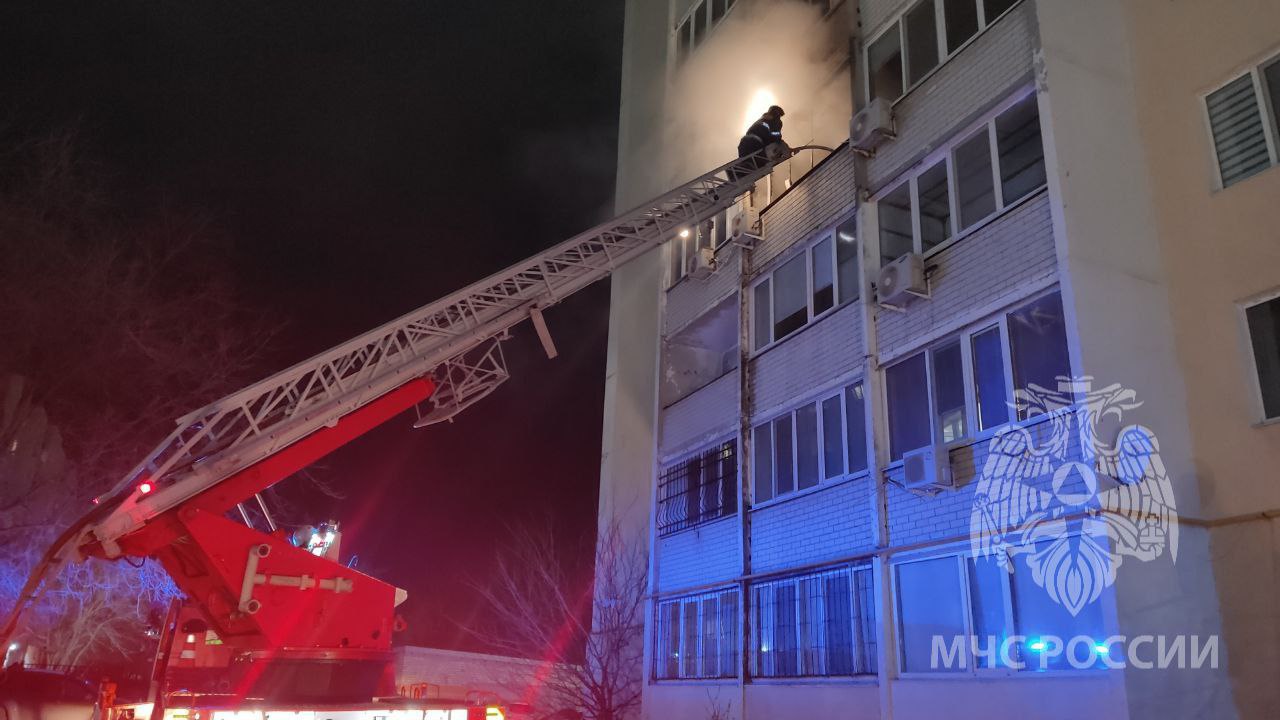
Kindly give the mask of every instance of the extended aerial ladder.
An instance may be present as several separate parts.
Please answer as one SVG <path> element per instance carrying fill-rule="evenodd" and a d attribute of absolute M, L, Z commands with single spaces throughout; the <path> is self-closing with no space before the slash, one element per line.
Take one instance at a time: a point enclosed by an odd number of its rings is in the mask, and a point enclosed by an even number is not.
<path fill-rule="evenodd" d="M 687 228 L 694 228 L 726 210 L 772 169 L 773 162 L 758 154 L 725 164 L 635 209 L 456 292 L 178 419 L 176 428 L 81 519 L 60 536 L 33 573 L 0 637 L 6 644 L 24 606 L 37 598 L 44 577 L 63 563 L 85 558 L 153 557 L 158 560 L 224 643 L 242 649 L 250 667 L 236 693 L 256 697 L 311 693 L 348 702 L 377 695 L 390 645 L 395 606 L 404 599 L 404 591 L 291 545 L 280 533 L 267 534 L 229 518 L 230 512 L 279 481 L 396 415 L 417 407 L 417 427 L 446 420 L 487 395 L 508 378 L 501 349 L 513 326 L 530 318 L 550 355 L 555 353 L 541 313 Z M 343 679 L 343 688 L 308 689 L 317 662 L 342 666 L 328 672 Z"/>

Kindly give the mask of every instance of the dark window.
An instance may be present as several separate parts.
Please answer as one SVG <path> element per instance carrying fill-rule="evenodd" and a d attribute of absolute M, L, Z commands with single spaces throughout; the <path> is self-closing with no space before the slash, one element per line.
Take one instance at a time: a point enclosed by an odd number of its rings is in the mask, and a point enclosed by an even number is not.
<path fill-rule="evenodd" d="M 664 467 L 659 477 L 658 490 L 657 528 L 659 535 L 669 534 L 710 520 L 733 514 L 737 508 L 737 441 L 731 440 Z"/>
<path fill-rule="evenodd" d="M 835 236 L 836 240 L 836 258 L 839 298 L 839 302 L 843 304 L 859 297 L 860 291 L 860 283 L 858 266 L 858 244 L 856 240 L 854 220 L 849 220 L 837 228 Z"/>
<path fill-rule="evenodd" d="M 1280 418 L 1280 297 L 1246 308 L 1246 316 L 1261 393 L 1265 418 Z"/>
<path fill-rule="evenodd" d="M 1267 90 L 1271 105 L 1271 115 L 1277 143 L 1280 143 L 1280 59 L 1277 59 L 1262 70 L 1262 81 Z"/>
<path fill-rule="evenodd" d="M 762 503 L 773 498 L 773 450 L 772 423 L 765 423 L 755 427 L 752 434 L 754 447 L 753 452 L 754 459 L 752 468 L 753 476 L 755 503 Z"/>
<path fill-rule="evenodd" d="M 930 71 L 937 66 L 939 61 L 936 19 L 933 0 L 925 0 L 908 12 L 905 17 L 907 53 L 908 87 L 918 82 Z"/>
<path fill-rule="evenodd" d="M 691 24 L 691 19 L 686 19 L 680 26 L 677 32 L 677 63 L 683 62 L 688 56 L 690 48 Z"/>
<path fill-rule="evenodd" d="M 865 622 L 874 628 L 875 616 L 871 593 L 862 591 L 870 579 L 869 567 L 857 567 L 823 571 L 802 576 L 772 581 L 755 586 L 752 593 L 752 672 L 757 677 L 843 676 L 875 672 L 873 663 L 863 659 L 874 654 L 874 637 L 863 633 L 859 644 L 859 629 Z"/>
<path fill-rule="evenodd" d="M 813 287 L 812 292 L 813 314 L 818 315 L 834 306 L 835 298 L 832 239 L 827 237 L 812 247 L 812 273 Z"/>
<path fill-rule="evenodd" d="M 841 396 L 833 396 L 821 402 L 823 449 L 824 477 L 828 479 L 840 476 L 844 473 L 845 462 L 844 451 L 844 432 L 841 409 Z"/>
<path fill-rule="evenodd" d="M 736 591 L 719 591 L 659 602 L 654 645 L 654 676 L 659 679 L 735 677 L 738 671 L 738 596 Z"/>
<path fill-rule="evenodd" d="M 927 251 L 946 241 L 950 236 L 951 218 L 946 160 L 942 159 L 922 174 L 917 181 L 920 210 L 920 222 L 921 242 L 923 251 Z"/>
<path fill-rule="evenodd" d="M 956 557 L 944 557 L 934 559 L 904 563 L 896 566 L 899 638 L 902 655 L 902 670 L 909 672 L 924 672 L 948 669 L 957 672 L 959 663 L 952 664 L 950 668 L 932 666 L 933 636 L 942 636 L 948 644 L 953 637 L 965 635 L 965 610 Z"/>
<path fill-rule="evenodd" d="M 1266 142 L 1266 136 L 1262 113 L 1255 89 L 1252 74 L 1247 73 L 1224 87 L 1208 95 L 1206 102 L 1222 183 L 1226 187 L 1268 168 L 1271 162 Z"/>
<path fill-rule="evenodd" d="M 801 254 L 779 267 L 771 277 L 774 285 L 773 298 L 773 339 L 779 340 L 803 327 L 808 320 L 807 276 L 805 254 Z"/>
<path fill-rule="evenodd" d="M 796 432 L 797 490 L 816 486 L 819 481 L 819 450 L 817 408 L 815 404 L 807 404 L 796 410 Z"/>
<path fill-rule="evenodd" d="M 1058 390 L 1058 378 L 1071 376 L 1062 305 L 1060 295 L 1055 293 L 1035 301 L 1029 305 L 1009 314 L 1008 321 L 1014 388 L 1026 390 L 1032 384 L 1053 391 Z M 1019 414 L 1025 419 L 1029 413 L 1025 410 Z"/>
<path fill-rule="evenodd" d="M 705 39 L 706 29 L 707 8 L 704 1 L 698 5 L 692 15 L 694 36 L 693 43 L 695 47 Z"/>
<path fill-rule="evenodd" d="M 904 452 L 927 446 L 931 441 L 930 411 L 925 356 L 921 353 L 889 368 L 886 372 L 886 388 L 890 435 L 890 461 L 900 459 Z"/>
<path fill-rule="evenodd" d="M 987 126 L 984 125 L 976 134 L 957 147 L 955 151 L 955 163 L 960 222 L 962 228 L 966 228 L 994 212 L 996 208 L 990 150 Z"/>
<path fill-rule="evenodd" d="M 847 441 L 849 460 L 849 472 L 853 473 L 866 470 L 868 461 L 867 445 L 866 440 L 865 407 L 863 393 L 863 387 L 861 383 L 846 388 L 845 393 L 847 429 Z"/>
<path fill-rule="evenodd" d="M 965 386 L 961 347 L 958 341 L 932 351 L 933 379 L 937 434 L 943 442 L 953 442 L 966 436 L 966 411 Z"/>
<path fill-rule="evenodd" d="M 944 0 L 944 16 L 946 28 L 947 50 L 949 54 L 955 51 L 966 41 L 977 33 L 979 26 L 977 0 Z"/>
<path fill-rule="evenodd" d="M 771 312 L 770 289 L 771 284 L 770 280 L 766 279 L 754 288 L 753 306 L 754 322 L 754 349 L 759 350 L 771 342 L 771 331 L 772 325 Z"/>
<path fill-rule="evenodd" d="M 1008 421 L 1008 409 L 1003 354 L 999 326 L 972 335 L 972 360 L 975 377 L 974 381 L 979 429 L 985 430 L 1000 426 Z"/>
<path fill-rule="evenodd" d="M 912 210 L 909 183 L 904 183 L 878 202 L 878 210 L 881 262 L 883 266 L 912 251 L 914 247 L 912 224 Z"/>
<path fill-rule="evenodd" d="M 869 91 L 871 99 L 880 98 L 892 103 L 903 94 L 903 74 L 899 27 L 896 23 L 871 44 L 868 50 L 868 77 Z"/>
<path fill-rule="evenodd" d="M 1046 174 L 1036 96 L 1033 94 L 998 117 L 995 122 L 1003 198 L 1006 206 L 1045 184 Z"/>
<path fill-rule="evenodd" d="M 773 424 L 775 441 L 774 445 L 776 457 L 775 464 L 775 496 L 780 496 L 794 491 L 795 487 L 794 478 L 794 456 L 792 426 L 792 416 L 788 414 L 774 420 Z"/>
<path fill-rule="evenodd" d="M 1020 0 L 984 0 L 985 19 L 988 24 L 993 22 L 1006 11 Z"/>

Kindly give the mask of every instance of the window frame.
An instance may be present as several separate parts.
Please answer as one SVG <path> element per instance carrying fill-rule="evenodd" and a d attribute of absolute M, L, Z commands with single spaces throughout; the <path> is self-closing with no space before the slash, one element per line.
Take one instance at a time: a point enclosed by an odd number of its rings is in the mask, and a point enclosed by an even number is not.
<path fill-rule="evenodd" d="M 880 249 L 879 216 L 881 201 L 905 185 L 909 187 L 912 234 L 912 252 L 928 258 L 946 249 L 983 228 L 1002 215 L 1046 191 L 1049 179 L 1011 202 L 1004 197 L 996 121 L 1023 102 L 1029 100 L 1038 106 L 1038 92 L 1032 86 L 1015 93 L 1003 101 L 981 119 L 956 134 L 892 182 L 886 184 L 871 197 L 870 202 L 875 208 L 877 250 L 875 254 L 882 268 L 887 263 Z M 963 228 L 960 214 L 959 184 L 956 169 L 956 150 L 985 130 L 987 137 L 994 204 L 994 210 Z M 944 163 L 947 175 L 949 237 L 926 251 L 923 246 L 919 192 L 919 178 L 936 167 L 940 162 Z M 1044 160 L 1044 139 L 1042 128 L 1041 137 L 1042 162 Z"/>
<path fill-rule="evenodd" d="M 657 475 L 655 503 L 655 532 L 659 538 L 668 537 L 737 514 L 741 472 L 738 454 L 740 450 L 738 439 L 734 435 L 679 455 L 668 462 L 661 463 Z M 688 506 L 690 495 L 696 493 L 700 510 L 697 517 L 682 517 L 672 520 L 664 517 L 673 514 L 664 509 L 670 507 Z M 707 480 L 708 462 L 732 462 L 732 474 Z M 720 502 L 718 506 L 712 509 L 702 508 L 704 491 L 713 487 L 719 488 L 719 499 L 729 498 L 733 503 Z M 667 473 L 697 460 L 699 479 L 695 484 L 687 475 L 666 477 Z M 674 483 L 681 478 L 685 483 L 683 491 L 664 497 L 663 490 L 667 486 Z M 732 453 L 728 458 L 720 456 L 727 452 Z"/>
<path fill-rule="evenodd" d="M 869 48 L 894 28 L 898 28 L 901 59 L 901 84 L 904 91 L 889 103 L 895 105 L 925 83 L 946 64 L 1021 4 L 1020 0 L 992 19 L 986 20 L 985 0 L 975 0 L 978 25 L 976 32 L 952 51 L 948 51 L 946 34 L 945 5 L 946 0 L 934 0 L 935 28 L 938 62 L 914 83 L 909 83 L 907 36 L 905 26 L 905 17 L 927 0 L 916 0 L 902 6 L 875 33 L 868 35 L 861 52 L 863 91 L 863 101 L 868 104 L 875 99 L 871 94 L 869 55 Z"/>
<path fill-rule="evenodd" d="M 864 378 L 857 378 L 825 391 L 812 399 L 780 412 L 752 419 L 750 428 L 753 451 L 746 461 L 750 463 L 752 488 L 750 497 L 752 510 L 758 509 L 814 492 L 841 482 L 869 474 L 870 467 L 851 471 L 850 446 L 848 442 L 849 414 L 847 394 L 849 388 L 864 385 Z M 799 488 L 799 432 L 798 413 L 802 408 L 814 407 L 817 418 L 817 437 L 818 482 L 811 487 Z M 834 399 L 839 402 L 841 426 L 836 435 L 841 447 L 842 468 L 837 474 L 827 476 L 825 442 L 829 433 L 822 408 L 823 404 Z M 784 416 L 790 416 L 791 469 L 792 489 L 780 495 L 777 491 L 778 465 L 778 439 L 774 430 L 775 421 Z M 771 495 L 767 500 L 757 501 L 756 483 L 758 478 L 754 448 L 759 447 L 754 437 L 765 426 L 771 435 L 770 468 Z M 864 394 L 863 409 L 865 419 L 866 403 Z"/>
<path fill-rule="evenodd" d="M 710 248 L 718 256 L 722 249 L 731 247 L 728 225 L 731 213 L 736 206 L 732 206 L 693 226 L 687 226 L 678 231 L 663 244 L 667 247 L 666 266 L 663 271 L 667 275 L 666 289 L 670 290 L 688 278 L 692 269 L 690 266 L 699 251 L 704 248 Z M 709 233 L 703 234 L 708 222 L 713 223 Z M 680 234 L 685 231 L 689 232 L 687 238 Z M 692 253 L 688 248 L 692 244 Z"/>
<path fill-rule="evenodd" d="M 730 13 L 737 4 L 737 0 L 696 0 L 688 10 L 673 23 L 672 36 L 674 43 L 673 66 L 679 68 L 712 34 Z M 716 19 L 713 6 L 718 2 L 722 4 L 724 9 L 720 17 Z M 687 35 L 687 45 L 680 45 L 682 33 Z M 702 13 L 702 25 L 698 26 L 695 16 Z M 702 31 L 700 35 L 696 32 L 699 27 Z"/>
<path fill-rule="evenodd" d="M 717 621 L 722 618 L 724 597 L 732 595 L 738 597 L 733 627 L 741 627 L 742 611 L 741 594 L 737 586 L 693 594 L 662 598 L 654 602 L 654 629 L 651 648 L 652 660 L 650 666 L 651 682 L 679 682 L 693 680 L 710 680 L 735 679 L 741 676 L 741 645 L 737 636 L 720 640 L 729 646 L 730 671 L 727 675 L 723 666 L 724 653 L 717 652 L 716 657 L 717 674 L 708 674 L 702 671 L 708 666 L 705 641 L 705 601 L 713 598 L 716 602 Z M 685 612 L 688 605 L 696 609 L 695 633 L 694 674 L 686 673 L 685 624 Z M 676 638 L 676 675 L 667 677 L 664 670 L 660 670 L 667 661 L 665 646 L 673 632 Z M 663 609 L 675 606 L 674 618 L 669 626 L 662 622 Z"/>
<path fill-rule="evenodd" d="M 975 559 L 972 549 L 961 545 L 951 545 L 924 551 L 905 554 L 890 562 L 890 597 L 894 615 L 893 620 L 895 647 L 893 652 L 899 677 L 911 679 L 935 678 L 944 679 L 949 678 L 1079 676 L 1086 674 L 1109 672 L 1102 662 L 1090 668 L 1057 668 L 1041 671 L 1034 667 L 1034 659 L 1017 656 L 1026 666 L 1021 670 L 996 664 L 995 668 L 978 662 L 968 638 L 974 637 L 976 627 L 969 562 Z M 902 565 L 944 559 L 951 558 L 959 575 L 964 621 L 964 657 L 966 666 L 958 670 L 918 671 L 906 671 L 906 659 L 900 600 L 898 568 Z M 1001 585 L 1002 615 L 1002 629 L 1006 638 L 1018 633 L 1019 618 L 1014 602 L 1013 573 L 999 572 Z M 1095 602 L 1103 603 L 1101 636 L 1109 637 L 1114 626 L 1114 618 L 1108 604 L 1108 595 L 1105 591 Z M 1015 573 L 1029 570 L 1015 566 Z M 1067 537 L 1077 537 L 1079 532 L 1071 532 Z M 979 562 L 990 558 L 978 558 Z"/>
<path fill-rule="evenodd" d="M 1272 50 L 1263 55 L 1261 61 L 1250 61 L 1244 69 L 1232 72 L 1229 77 L 1200 93 L 1197 98 L 1206 135 L 1213 173 L 1213 191 L 1219 192 L 1231 187 L 1224 184 L 1214 131 L 1209 112 L 1208 97 L 1236 81 L 1245 75 L 1250 76 L 1262 121 L 1269 158 L 1269 170 L 1280 165 L 1280 125 L 1280 98 L 1272 97 L 1268 87 L 1262 78 L 1264 71 L 1280 63 L 1280 51 Z M 1267 171 L 1263 170 L 1249 176 L 1241 178 L 1231 185 L 1239 184 Z"/>
<path fill-rule="evenodd" d="M 921 354 L 925 353 L 926 383 L 930 437 L 934 445 L 949 451 L 970 446 L 989 440 L 1000 429 L 1008 426 L 1027 427 L 1044 420 L 1039 414 L 1021 420 L 1012 408 L 1005 423 L 988 428 L 980 428 L 980 413 L 977 404 L 976 376 L 973 361 L 973 337 L 998 327 L 1001 346 L 1001 358 L 1006 402 L 1014 402 L 1013 350 L 1009 330 L 1009 315 L 1054 294 L 1061 296 L 1061 288 L 1056 285 L 1026 296 L 977 321 L 968 323 L 957 330 L 932 339 L 924 345 L 893 357 L 891 361 L 882 365 L 882 373 Z M 951 442 L 943 443 L 939 440 L 933 358 L 933 351 L 950 346 L 956 342 L 960 342 L 965 398 L 965 435 Z M 1067 362 L 1069 373 L 1076 373 L 1070 353 L 1071 341 L 1069 334 L 1066 338 L 1068 350 Z M 885 470 L 902 466 L 902 457 L 887 461 Z M 884 418 L 888 418 L 890 412 L 887 394 L 882 394 Z M 889 434 L 891 425 L 885 424 L 886 443 L 892 455 L 892 438 Z M 906 447 L 904 454 L 913 450 Z M 1067 310 L 1064 303 L 1064 318 Z"/>
<path fill-rule="evenodd" d="M 748 646 L 750 652 L 745 666 L 749 679 L 759 682 L 784 682 L 808 679 L 837 678 L 863 678 L 877 675 L 876 660 L 867 641 L 878 642 L 878 638 L 866 636 L 864 625 L 865 614 L 876 617 L 874 566 L 869 562 L 857 562 L 794 575 L 772 578 L 749 584 L 747 588 L 748 606 L 747 624 L 750 634 Z M 816 664 L 820 666 L 820 672 L 806 672 L 808 663 L 804 646 L 807 637 L 801 608 L 806 599 L 803 589 L 805 581 L 818 584 L 821 589 L 816 595 L 819 602 L 822 633 L 826 635 L 828 595 L 826 581 L 834 577 L 841 577 L 848 582 L 849 602 L 850 648 L 854 671 L 851 675 L 830 673 L 830 653 L 826 651 Z M 795 674 L 766 674 L 763 670 L 766 660 L 761 645 L 767 639 L 770 645 L 775 647 L 777 622 L 773 619 L 779 588 L 785 585 L 794 588 L 794 602 Z M 866 599 L 861 597 L 858 580 L 860 573 L 869 573 L 871 578 L 871 602 L 864 605 Z M 761 603 L 756 602 L 757 593 L 768 596 L 769 613 L 762 613 Z"/>
<path fill-rule="evenodd" d="M 754 358 L 786 340 L 797 336 L 806 328 L 857 301 L 861 296 L 861 266 L 862 258 L 859 232 L 855 229 L 855 252 L 859 267 L 853 281 L 859 285 L 851 297 L 846 298 L 839 274 L 839 230 L 851 219 L 848 215 L 796 245 L 796 249 L 771 260 L 766 271 L 760 272 L 745 289 L 749 294 L 752 319 L 749 325 L 750 358 Z M 774 337 L 775 324 L 773 314 L 775 301 L 776 281 L 774 277 L 777 271 L 801 255 L 805 258 L 805 278 L 806 320 L 804 324 L 781 338 Z M 830 240 L 829 249 L 832 279 L 833 305 L 822 312 L 814 313 L 814 250 L 826 240 Z M 770 337 L 766 343 L 757 346 L 757 319 L 759 312 L 756 302 L 756 291 L 758 286 L 769 282 L 768 299 L 768 323 Z"/>
<path fill-rule="evenodd" d="M 1237 313 L 1243 339 L 1242 351 L 1246 357 L 1246 363 L 1249 370 L 1247 381 L 1255 414 L 1251 425 L 1258 427 L 1280 424 L 1280 414 L 1273 416 L 1267 416 L 1262 387 L 1262 380 L 1253 346 L 1253 334 L 1248 320 L 1247 311 L 1252 308 L 1273 301 L 1280 301 L 1280 288 L 1276 288 L 1237 303 Z"/>

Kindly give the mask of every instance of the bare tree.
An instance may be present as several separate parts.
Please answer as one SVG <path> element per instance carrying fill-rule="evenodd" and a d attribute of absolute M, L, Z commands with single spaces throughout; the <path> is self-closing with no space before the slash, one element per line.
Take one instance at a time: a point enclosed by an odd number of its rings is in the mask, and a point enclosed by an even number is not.
<path fill-rule="evenodd" d="M 90 500 L 123 476 L 180 415 L 243 383 L 270 328 L 239 305 L 227 263 L 226 240 L 198 217 L 168 209 L 113 206 L 88 165 L 77 156 L 75 134 L 66 132 L 33 139 L 0 138 L 0 306 L 0 553 L 0 611 L 12 606 L 23 578 L 49 540 L 90 507 Z M 150 606 L 177 591 L 156 566 L 132 567 L 122 563 L 94 563 L 67 568 L 48 582 L 41 602 L 26 618 L 19 639 L 43 648 L 46 662 L 69 664 L 112 659 L 142 649 Z"/>
<path fill-rule="evenodd" d="M 642 633 L 648 571 L 647 556 L 639 539 L 629 537 L 615 524 L 600 530 L 595 546 L 594 584 L 576 578 L 549 525 L 536 530 L 515 529 L 512 542 L 500 555 L 496 571 L 490 582 L 476 586 L 495 618 L 499 632 L 480 633 L 482 638 L 501 651 L 542 660 L 545 664 L 528 697 L 537 717 L 580 717 L 589 720 L 621 720 L 635 715 L 640 704 L 643 661 Z"/>

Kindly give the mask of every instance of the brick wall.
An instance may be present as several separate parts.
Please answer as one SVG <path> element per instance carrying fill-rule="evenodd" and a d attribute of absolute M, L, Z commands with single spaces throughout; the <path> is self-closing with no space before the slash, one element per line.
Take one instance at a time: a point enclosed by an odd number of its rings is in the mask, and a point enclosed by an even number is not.
<path fill-rule="evenodd" d="M 775 258 L 784 253 L 796 243 L 808 239 L 817 231 L 835 223 L 842 215 L 854 208 L 856 197 L 854 186 L 854 152 L 843 146 L 762 213 L 763 240 L 758 240 L 751 260 L 755 269 L 764 269 Z"/>
<path fill-rule="evenodd" d="M 864 476 L 752 511 L 751 527 L 752 572 L 764 572 L 840 558 L 872 547 L 871 480 Z"/>
<path fill-rule="evenodd" d="M 1039 43 L 1034 2 L 1023 3 L 986 30 L 970 45 L 948 61 L 922 84 L 898 101 L 894 108 L 897 139 L 881 145 L 868 165 L 869 190 L 874 193 L 1007 96 L 1018 87 L 1029 83 L 1033 75 L 1033 54 Z"/>
<path fill-rule="evenodd" d="M 738 398 L 739 370 L 733 370 L 680 400 L 661 412 L 660 427 L 659 452 L 660 458 L 666 459 L 705 444 L 723 435 L 736 435 L 738 428 Z"/>
<path fill-rule="evenodd" d="M 735 515 L 707 523 L 658 539 L 657 544 L 657 578 L 659 591 L 667 592 L 690 588 L 733 578 L 741 573 L 741 555 L 739 537 L 739 518 Z"/>
<path fill-rule="evenodd" d="M 806 395 L 828 386 L 834 381 L 858 370 L 863 364 L 863 337 L 860 304 L 855 300 L 778 343 L 752 360 L 751 388 L 753 416 L 760 417 L 770 415 L 785 406 L 792 405 Z"/>
<path fill-rule="evenodd" d="M 913 299 L 902 312 L 880 309 L 876 317 L 881 362 L 887 362 L 939 335 L 980 319 L 972 313 L 1004 301 L 1012 303 L 1056 276 L 1056 255 L 1047 193 L 1041 192 L 974 233 L 926 259 L 926 266 L 938 266 L 931 278 L 931 299 Z"/>
<path fill-rule="evenodd" d="M 891 483 L 888 487 L 887 499 L 890 543 L 895 545 L 968 536 L 978 481 L 989 453 L 990 440 L 983 440 L 967 446 L 952 449 L 949 457 L 957 488 L 945 490 L 931 497 L 907 491 L 898 485 L 902 478 L 901 466 L 896 466 L 885 471 Z M 1037 422 L 1027 428 L 1037 446 L 1048 445 L 1054 425 L 1048 422 Z M 1047 493 L 1052 493 L 1052 472 L 1056 465 L 1050 464 L 1046 474 L 1024 480 L 1029 485 Z M 1081 457 L 1079 440 L 1073 433 L 1068 440 L 1065 456 L 1077 459 Z M 1067 492 L 1082 491 L 1082 483 L 1072 482 L 1063 487 Z"/>

